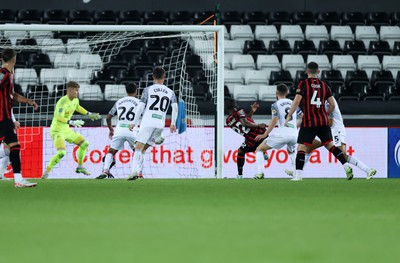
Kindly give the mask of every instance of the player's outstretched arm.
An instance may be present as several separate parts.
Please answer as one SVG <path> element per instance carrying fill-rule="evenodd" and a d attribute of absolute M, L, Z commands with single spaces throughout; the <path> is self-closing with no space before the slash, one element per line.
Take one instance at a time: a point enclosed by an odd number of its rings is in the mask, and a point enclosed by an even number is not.
<path fill-rule="evenodd" d="M 92 121 L 100 119 L 101 117 L 99 113 L 93 113 L 88 111 L 81 106 L 79 104 L 76 109 L 77 112 L 83 115 L 88 115 L 89 117 Z"/>
<path fill-rule="evenodd" d="M 38 105 L 37 104 L 34 100 L 30 99 L 27 98 L 15 92 L 13 94 L 13 100 L 17 102 L 24 103 L 26 103 L 34 107 L 34 110 L 37 110 L 38 109 Z"/>
<path fill-rule="evenodd" d="M 251 109 L 250 112 L 246 115 L 251 118 L 254 113 L 256 112 L 260 105 L 256 102 L 255 102 L 251 105 Z"/>
<path fill-rule="evenodd" d="M 172 103 L 171 105 L 172 111 L 171 120 L 170 129 L 171 133 L 177 132 L 176 131 L 176 124 L 175 126 L 176 122 L 178 113 L 178 104 L 176 103 Z"/>
<path fill-rule="evenodd" d="M 276 125 L 278 121 L 278 117 L 273 117 L 268 125 L 268 129 L 261 135 L 257 135 L 255 139 L 257 141 L 258 141 L 265 138 L 269 135 Z"/>

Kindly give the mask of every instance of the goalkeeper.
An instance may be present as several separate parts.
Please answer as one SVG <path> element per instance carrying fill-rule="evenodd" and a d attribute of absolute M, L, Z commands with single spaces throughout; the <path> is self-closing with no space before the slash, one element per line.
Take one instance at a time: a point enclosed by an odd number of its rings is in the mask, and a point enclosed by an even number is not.
<path fill-rule="evenodd" d="M 67 94 L 58 100 L 54 111 L 54 115 L 50 129 L 50 134 L 54 142 L 55 147 L 57 148 L 57 152 L 51 159 L 41 179 L 46 179 L 54 166 L 59 163 L 66 153 L 65 141 L 78 145 L 79 147 L 77 151 L 78 166 L 76 169 L 76 173 L 81 173 L 85 175 L 90 175 L 89 171 L 83 167 L 83 161 L 88 147 L 88 143 L 81 134 L 77 133 L 69 128 L 69 124 L 75 127 L 80 127 L 84 124 L 84 120 L 70 120 L 75 111 L 84 115 L 88 115 L 91 120 L 96 120 L 100 119 L 99 113 L 93 113 L 89 112 L 81 106 L 79 104 L 78 94 L 79 92 L 79 84 L 75 82 L 71 81 L 67 83 Z"/>

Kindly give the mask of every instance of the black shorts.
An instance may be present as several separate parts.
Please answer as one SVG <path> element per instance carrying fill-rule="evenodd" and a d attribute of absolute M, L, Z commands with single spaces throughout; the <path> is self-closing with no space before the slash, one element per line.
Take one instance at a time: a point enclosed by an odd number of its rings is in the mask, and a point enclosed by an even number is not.
<path fill-rule="evenodd" d="M 263 139 L 261 140 L 250 143 L 246 140 L 245 140 L 239 148 L 243 150 L 244 153 L 253 152 L 254 152 L 259 145 L 263 142 Z"/>
<path fill-rule="evenodd" d="M 3 141 L 7 144 L 13 143 L 14 142 L 18 142 L 18 138 L 16 133 L 15 132 L 15 128 L 14 124 L 12 120 L 2 120 L 4 121 L 0 121 L 0 142 Z"/>
<path fill-rule="evenodd" d="M 306 145 L 307 146 L 311 146 L 313 141 L 317 135 L 320 139 L 323 146 L 333 141 L 332 136 L 331 130 L 329 126 L 319 126 L 317 127 L 301 127 L 299 133 L 297 141 L 297 143 Z"/>

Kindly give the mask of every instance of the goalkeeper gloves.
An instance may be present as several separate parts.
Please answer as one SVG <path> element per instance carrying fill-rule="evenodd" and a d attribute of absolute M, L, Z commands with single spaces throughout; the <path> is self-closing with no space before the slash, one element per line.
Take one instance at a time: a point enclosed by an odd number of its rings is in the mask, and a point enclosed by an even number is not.
<path fill-rule="evenodd" d="M 83 124 L 84 126 L 84 121 L 82 120 L 76 120 L 74 121 L 70 120 L 69 119 L 68 124 L 73 126 L 76 127 L 82 127 Z"/>
<path fill-rule="evenodd" d="M 99 113 L 94 113 L 88 112 L 88 114 L 89 118 L 93 121 L 95 120 L 99 120 L 101 117 Z"/>

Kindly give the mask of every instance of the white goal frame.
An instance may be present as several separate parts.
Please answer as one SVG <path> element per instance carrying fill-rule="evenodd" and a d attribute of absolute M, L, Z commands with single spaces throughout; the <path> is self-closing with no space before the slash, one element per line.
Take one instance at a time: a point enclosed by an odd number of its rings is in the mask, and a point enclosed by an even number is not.
<path fill-rule="evenodd" d="M 214 157 L 215 165 L 215 176 L 218 178 L 224 178 L 223 162 L 224 152 L 224 71 L 224 33 L 225 27 L 220 25 L 215 26 L 205 25 L 58 25 L 36 24 L 25 25 L 23 24 L 5 24 L 0 26 L 0 31 L 65 31 L 88 32 L 102 31 L 115 32 L 125 31 L 130 32 L 138 31 L 143 32 L 215 32 L 217 35 L 217 87 L 216 110 L 216 116 L 217 116 L 215 125 L 216 131 L 216 147 Z"/>

